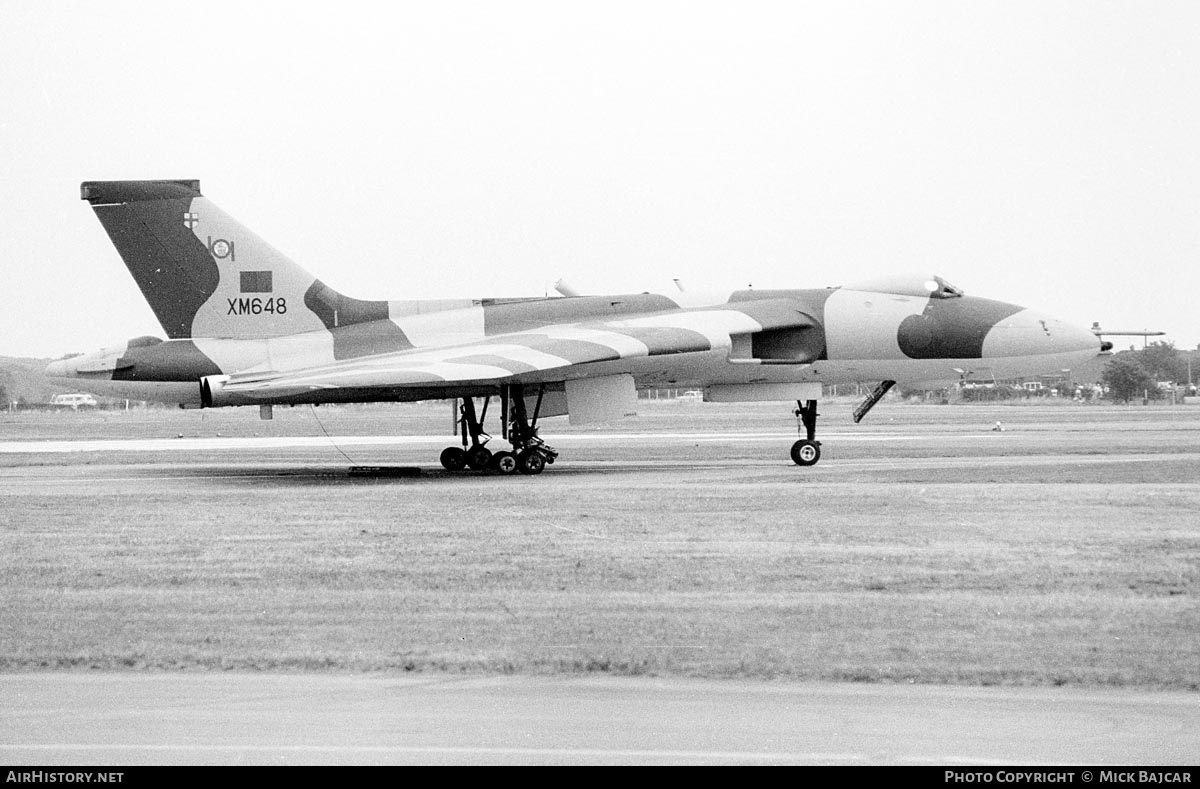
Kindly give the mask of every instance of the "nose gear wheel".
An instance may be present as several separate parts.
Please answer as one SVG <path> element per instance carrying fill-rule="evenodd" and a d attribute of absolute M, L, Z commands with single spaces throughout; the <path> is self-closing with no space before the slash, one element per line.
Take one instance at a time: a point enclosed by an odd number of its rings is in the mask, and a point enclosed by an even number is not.
<path fill-rule="evenodd" d="M 792 445 L 790 453 L 792 461 L 799 466 L 813 466 L 820 460 L 820 442 L 816 440 L 817 400 L 808 400 L 798 401 L 794 414 L 797 419 L 797 428 L 802 438 Z"/>

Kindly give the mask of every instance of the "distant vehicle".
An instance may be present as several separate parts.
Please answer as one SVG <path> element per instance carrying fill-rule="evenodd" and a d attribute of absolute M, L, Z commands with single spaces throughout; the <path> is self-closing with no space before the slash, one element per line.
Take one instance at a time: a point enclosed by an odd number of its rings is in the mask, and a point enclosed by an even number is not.
<path fill-rule="evenodd" d="M 90 408 L 98 407 L 98 403 L 94 397 L 90 394 L 82 393 L 75 393 L 73 394 L 64 394 L 56 395 L 51 399 L 50 404 L 55 407 L 64 408 L 68 407 L 73 410 L 77 410 L 81 407 Z"/>
<path fill-rule="evenodd" d="M 699 390 L 689 390 L 678 396 L 678 401 L 689 402 L 703 402 L 703 391 Z"/>

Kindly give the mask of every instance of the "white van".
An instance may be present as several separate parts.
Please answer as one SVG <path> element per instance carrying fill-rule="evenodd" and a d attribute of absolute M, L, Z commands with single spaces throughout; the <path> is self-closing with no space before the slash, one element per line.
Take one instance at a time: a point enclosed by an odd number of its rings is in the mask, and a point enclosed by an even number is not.
<path fill-rule="evenodd" d="M 97 407 L 98 403 L 91 394 L 81 393 L 74 394 L 65 394 L 55 395 L 50 402 L 52 406 L 64 408 L 67 407 L 77 411 L 79 407 Z"/>

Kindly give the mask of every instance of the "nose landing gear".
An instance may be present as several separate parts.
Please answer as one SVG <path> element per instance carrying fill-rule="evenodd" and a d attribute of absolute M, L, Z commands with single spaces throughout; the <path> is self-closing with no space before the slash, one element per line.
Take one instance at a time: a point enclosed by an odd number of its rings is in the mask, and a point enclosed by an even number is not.
<path fill-rule="evenodd" d="M 798 432 L 805 437 L 795 442 L 792 446 L 790 452 L 791 458 L 796 465 L 803 466 L 813 466 L 820 460 L 820 442 L 816 440 L 817 400 L 798 401 L 794 414 L 797 419 Z"/>

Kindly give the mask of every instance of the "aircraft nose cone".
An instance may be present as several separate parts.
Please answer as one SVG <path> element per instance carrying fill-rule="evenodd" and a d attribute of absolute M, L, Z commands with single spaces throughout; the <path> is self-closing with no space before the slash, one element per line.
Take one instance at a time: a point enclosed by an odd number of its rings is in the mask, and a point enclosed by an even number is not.
<path fill-rule="evenodd" d="M 45 370 L 45 376 L 55 378 L 62 378 L 69 377 L 70 373 L 68 367 L 67 360 L 59 360 L 49 364 Z"/>
<path fill-rule="evenodd" d="M 1102 352 L 1101 340 L 1090 331 L 1068 323 L 1049 315 L 1026 309 L 1017 312 L 999 321 L 986 335 L 983 346 L 984 357 L 1009 357 L 1060 354 L 1080 354 L 1093 356 Z"/>

